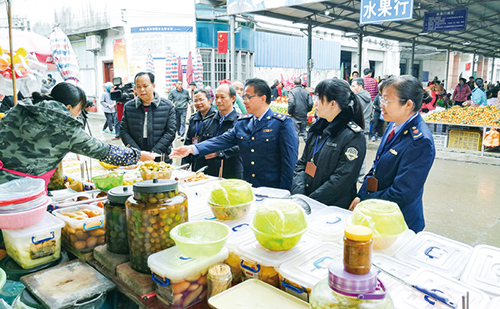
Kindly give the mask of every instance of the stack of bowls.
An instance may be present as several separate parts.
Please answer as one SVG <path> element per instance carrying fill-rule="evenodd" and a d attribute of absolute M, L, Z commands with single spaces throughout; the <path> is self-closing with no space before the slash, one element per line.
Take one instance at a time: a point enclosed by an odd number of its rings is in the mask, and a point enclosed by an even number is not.
<path fill-rule="evenodd" d="M 39 222 L 44 218 L 47 207 L 52 200 L 46 195 L 45 184 L 44 180 L 31 178 L 23 178 L 10 181 L 0 185 L 0 229 L 17 229 L 27 227 L 35 224 Z"/>

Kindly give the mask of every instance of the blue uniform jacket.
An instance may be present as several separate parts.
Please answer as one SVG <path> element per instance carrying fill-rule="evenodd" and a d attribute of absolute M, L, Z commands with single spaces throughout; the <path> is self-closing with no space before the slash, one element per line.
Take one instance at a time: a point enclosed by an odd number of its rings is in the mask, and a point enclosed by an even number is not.
<path fill-rule="evenodd" d="M 254 124 L 253 115 L 246 115 L 239 118 L 234 128 L 220 136 L 203 142 L 197 145 L 200 157 L 202 156 L 238 145 L 240 149 L 240 155 L 242 159 L 243 167 L 243 179 L 253 184 L 254 187 L 264 186 L 289 190 L 291 189 L 292 181 L 292 177 L 298 157 L 298 138 L 291 118 L 268 109 L 260 121 Z"/>
<path fill-rule="evenodd" d="M 423 211 L 422 197 L 425 182 L 435 157 L 434 143 L 431 132 L 421 116 L 417 115 L 413 120 L 406 124 L 390 142 L 386 143 L 390 131 L 386 129 L 376 155 L 375 161 L 379 160 L 375 170 L 375 164 L 369 172 L 358 194 L 361 200 L 372 199 L 379 199 L 391 201 L 398 204 L 409 228 L 416 232 L 423 230 L 425 225 Z M 366 190 L 368 176 L 375 176 L 378 181 L 378 191 L 371 193 Z"/>

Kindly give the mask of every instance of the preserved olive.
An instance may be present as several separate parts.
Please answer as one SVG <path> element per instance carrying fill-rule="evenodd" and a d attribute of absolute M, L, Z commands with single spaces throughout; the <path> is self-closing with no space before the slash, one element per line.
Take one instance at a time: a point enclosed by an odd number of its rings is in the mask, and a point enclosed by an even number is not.
<path fill-rule="evenodd" d="M 106 229 L 107 249 L 111 252 L 121 254 L 129 254 L 129 247 L 127 231 L 127 221 L 125 205 L 127 198 L 133 194 L 132 186 L 119 186 L 108 191 L 108 199 L 104 205 L 106 221 Z"/>
<path fill-rule="evenodd" d="M 358 274 L 356 275 L 366 274 L 370 271 L 371 265 L 372 244 L 373 242 L 371 229 L 367 227 L 358 225 L 353 225 L 345 228 L 344 245 L 344 270 L 352 274 Z"/>

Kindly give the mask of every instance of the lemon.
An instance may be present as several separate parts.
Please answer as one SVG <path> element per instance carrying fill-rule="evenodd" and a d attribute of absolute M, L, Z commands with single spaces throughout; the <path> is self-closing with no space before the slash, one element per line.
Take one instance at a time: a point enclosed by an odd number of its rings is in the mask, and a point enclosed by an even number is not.
<path fill-rule="evenodd" d="M 120 167 L 118 166 L 117 166 L 109 164 L 99 161 L 99 164 L 103 167 L 107 169 L 112 169 Z"/>

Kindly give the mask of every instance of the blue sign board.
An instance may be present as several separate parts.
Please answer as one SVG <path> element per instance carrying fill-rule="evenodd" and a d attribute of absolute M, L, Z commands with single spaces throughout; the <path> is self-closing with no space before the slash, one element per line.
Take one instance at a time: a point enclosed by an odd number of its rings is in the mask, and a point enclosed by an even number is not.
<path fill-rule="evenodd" d="M 413 9 L 413 0 L 361 0 L 360 15 L 360 24 L 380 23 L 385 22 L 395 21 L 406 20 L 412 19 Z"/>
<path fill-rule="evenodd" d="M 465 30 L 468 11 L 467 7 L 462 9 L 453 10 L 430 12 L 426 12 L 424 16 L 423 32 L 427 33 L 431 32 L 442 31 Z"/>
<path fill-rule="evenodd" d="M 153 32 L 193 32 L 193 27 L 191 26 L 143 26 L 139 27 L 132 27 L 131 29 L 131 33 Z"/>

